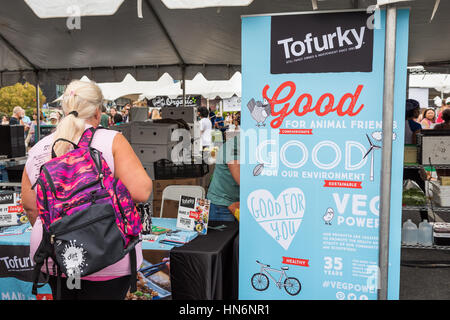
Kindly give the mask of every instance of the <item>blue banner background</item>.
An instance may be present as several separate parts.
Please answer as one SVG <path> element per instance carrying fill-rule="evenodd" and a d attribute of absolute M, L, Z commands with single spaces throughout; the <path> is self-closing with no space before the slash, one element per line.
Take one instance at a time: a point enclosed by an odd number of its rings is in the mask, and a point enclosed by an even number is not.
<path fill-rule="evenodd" d="M 385 11 L 381 11 L 381 29 L 374 29 L 373 71 L 368 73 L 270 74 L 270 50 L 271 16 L 246 17 L 242 19 L 242 91 L 240 231 L 239 299 L 377 299 L 377 290 L 366 290 L 378 263 L 378 229 L 375 224 L 378 217 L 374 212 L 379 204 L 375 199 L 380 191 L 381 150 L 374 150 L 374 178 L 370 181 L 371 154 L 360 170 L 347 171 L 344 164 L 346 157 L 346 142 L 353 141 L 364 146 L 365 150 L 352 149 L 352 164 L 359 162 L 357 157 L 364 154 L 369 145 L 366 135 L 378 146 L 382 142 L 374 140 L 373 134 L 382 128 L 363 128 L 351 127 L 351 121 L 375 121 L 381 124 L 382 116 L 384 66 Z M 397 27 L 394 131 L 396 138 L 393 143 L 392 192 L 390 227 L 389 299 L 398 299 L 399 292 L 401 224 L 401 210 L 406 87 L 406 71 L 408 39 L 409 10 L 401 10 L 397 13 Z M 281 83 L 292 80 L 296 86 L 296 92 L 290 101 L 290 109 L 301 94 L 308 93 L 313 97 L 313 106 L 323 93 L 333 93 L 336 104 L 345 93 L 354 93 L 358 85 L 364 86 L 356 105 L 364 104 L 364 109 L 355 117 L 338 117 L 334 112 L 320 118 L 314 113 L 309 113 L 302 117 L 296 117 L 293 113 L 286 117 L 282 126 L 277 129 L 270 128 L 271 115 L 266 119 L 264 127 L 257 127 L 247 108 L 247 102 L 253 99 L 263 101 L 262 91 L 265 85 L 269 85 L 268 94 L 270 98 Z M 252 288 L 251 277 L 262 270 L 256 259 L 280 271 L 282 267 L 289 267 L 286 274 L 299 280 L 301 284 L 301 292 L 292 296 L 269 279 L 269 287 L 262 292 Z M 336 144 L 341 153 L 341 161 L 331 170 L 318 168 L 312 161 L 313 147 L 324 141 L 330 141 Z M 306 163 L 298 169 L 288 168 L 280 159 L 279 148 L 291 141 L 300 141 L 305 145 L 309 153 Z M 299 128 L 287 125 L 287 120 L 305 120 L 305 129 L 310 129 L 311 120 L 333 120 L 337 123 L 345 123 L 346 128 L 312 128 L 312 135 L 299 135 L 279 134 L 279 129 Z M 365 175 L 363 179 L 343 179 L 305 178 L 302 174 L 354 172 Z M 336 188 L 324 188 L 324 180 L 353 180 L 362 182 L 362 189 Z M 325 145 L 317 154 L 318 160 L 325 164 L 335 158 L 336 151 Z M 273 207 L 276 212 L 287 206 L 291 212 L 284 221 L 286 228 L 283 233 L 283 223 L 275 213 L 270 222 L 268 208 Z M 286 148 L 285 157 L 288 162 L 299 162 L 299 148 L 294 145 Z M 283 263 L 283 257 L 308 260 L 308 267 Z M 324 216 L 328 208 L 335 210 L 331 225 L 325 223 Z M 262 174 L 255 176 L 254 169 L 258 161 L 265 162 Z M 268 139 L 275 140 L 268 148 L 259 150 L 258 146 Z M 269 164 L 270 152 L 274 152 L 277 163 L 272 169 Z M 296 202 L 303 196 L 304 212 L 302 216 Z M 337 203 L 345 203 L 345 196 L 348 200 L 346 208 L 339 211 Z M 363 227 L 356 226 L 356 218 L 365 218 Z M 261 133 L 256 141 L 251 137 L 250 131 Z M 299 188 L 301 193 L 297 190 L 289 193 L 289 188 Z M 279 95 L 285 97 L 288 89 Z M 266 218 L 261 217 L 263 212 L 267 213 Z M 329 242 L 336 242 L 332 248 Z M 278 279 L 279 274 L 271 272 Z M 277 105 L 275 109 L 280 110 L 281 106 Z M 287 238 L 283 243 L 283 235 Z"/>

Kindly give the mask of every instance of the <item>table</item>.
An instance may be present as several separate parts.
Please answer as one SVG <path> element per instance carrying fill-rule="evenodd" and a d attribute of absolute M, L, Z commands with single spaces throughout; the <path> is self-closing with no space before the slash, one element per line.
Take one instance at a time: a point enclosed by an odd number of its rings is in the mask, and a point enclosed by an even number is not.
<path fill-rule="evenodd" d="M 222 231 L 209 229 L 207 235 L 203 236 L 199 235 L 195 239 L 181 247 L 177 247 L 157 242 L 161 239 L 165 239 L 163 234 L 156 242 L 143 241 L 142 246 L 144 259 L 151 254 L 159 254 L 170 257 L 170 277 L 172 290 L 172 299 L 181 300 L 237 299 L 237 267 L 236 258 L 238 227 L 238 222 L 210 222 L 210 226 L 214 227 L 222 224 L 226 226 Z M 0 299 L 37 299 L 31 293 L 31 279 L 32 263 L 29 257 L 29 247 L 31 231 L 30 225 L 26 224 L 16 228 L 18 230 L 9 230 L 13 233 L 8 235 L 0 234 Z M 176 230 L 176 219 L 170 218 L 153 218 L 152 224 L 158 226 Z M 47 285 L 37 291 L 41 294 L 37 298 L 45 299 L 51 297 L 51 288 Z M 19 266 L 18 269 L 5 267 L 8 266 Z"/>
<path fill-rule="evenodd" d="M 210 226 L 226 225 L 226 228 L 221 231 L 217 230 L 209 229 L 207 235 L 198 237 L 182 247 L 176 247 L 170 250 L 171 272 L 172 296 L 173 300 L 229 300 L 238 298 L 238 291 L 237 276 L 238 269 L 234 259 L 235 255 L 235 240 L 238 233 L 238 222 L 210 222 Z"/>

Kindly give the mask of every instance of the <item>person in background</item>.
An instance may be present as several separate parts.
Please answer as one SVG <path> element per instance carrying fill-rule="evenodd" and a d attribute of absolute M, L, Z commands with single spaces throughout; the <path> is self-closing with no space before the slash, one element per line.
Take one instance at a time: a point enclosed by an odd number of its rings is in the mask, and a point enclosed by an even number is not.
<path fill-rule="evenodd" d="M 151 113 L 151 119 L 154 120 L 162 119 L 160 112 L 158 109 L 153 109 Z"/>
<path fill-rule="evenodd" d="M 420 124 L 413 120 L 418 117 L 420 113 L 420 109 L 419 102 L 413 99 L 406 99 L 405 130 L 405 144 L 417 144 L 417 134 L 421 132 L 422 127 Z M 412 180 L 416 182 L 422 190 L 425 193 L 425 182 L 420 175 L 419 170 L 412 168 L 405 167 L 403 170 L 403 180 Z M 420 210 L 420 215 L 422 220 L 427 219 L 428 212 L 424 210 Z"/>
<path fill-rule="evenodd" d="M 434 128 L 436 130 L 450 130 L 450 108 L 447 108 L 442 112 L 441 117 L 443 121 L 444 122 L 435 125 Z"/>
<path fill-rule="evenodd" d="M 26 114 L 24 109 L 23 114 L 23 115 L 22 119 L 23 123 L 29 127 L 30 128 L 32 123 L 31 119 Z"/>
<path fill-rule="evenodd" d="M 77 144 L 85 129 L 99 126 L 101 116 L 102 92 L 96 84 L 76 80 L 70 83 L 64 94 L 62 104 L 65 116 L 59 124 L 56 131 L 40 140 L 29 152 L 22 178 L 22 202 L 24 210 L 32 226 L 30 241 L 30 257 L 34 257 L 43 235 L 43 227 L 36 202 L 36 192 L 32 187 L 39 175 L 41 166 L 51 158 L 52 144 L 61 137 Z M 92 141 L 92 147 L 101 152 L 114 177 L 122 181 L 135 203 L 144 202 L 149 198 L 152 188 L 152 182 L 132 148 L 123 135 L 113 130 L 97 130 Z M 61 281 L 61 296 L 63 300 L 124 300 L 130 285 L 130 275 L 131 271 L 130 258 L 128 253 L 123 259 L 91 275 L 81 278 L 78 288 L 67 288 L 65 280 Z M 53 262 L 49 260 L 48 270 L 44 266 L 42 271 L 50 273 L 49 284 L 55 297 L 58 283 L 52 267 Z M 55 145 L 55 152 L 58 157 L 64 154 L 71 148 L 69 143 L 60 143 Z M 139 243 L 136 247 L 137 267 L 142 264 L 142 247 Z"/>
<path fill-rule="evenodd" d="M 120 113 L 116 113 L 114 116 L 114 125 L 121 125 L 123 122 L 123 118 L 121 114 Z"/>
<path fill-rule="evenodd" d="M 423 113 L 422 119 L 421 123 L 422 129 L 432 129 L 435 123 L 435 114 L 436 114 L 433 108 L 427 108 Z"/>
<path fill-rule="evenodd" d="M 210 106 L 209 113 L 209 118 L 211 122 L 212 127 L 214 127 L 216 118 L 216 107 L 214 106 Z"/>
<path fill-rule="evenodd" d="M 225 122 L 221 112 L 218 112 L 216 117 L 214 126 L 216 130 L 217 129 L 220 130 L 222 134 L 223 141 L 225 141 L 225 132 L 228 128 L 228 126 L 225 126 Z"/>
<path fill-rule="evenodd" d="M 114 117 L 117 112 L 117 109 L 115 107 L 111 107 L 110 110 L 110 112 L 109 117 L 110 115 L 109 122 L 109 126 L 115 125 L 114 124 Z"/>
<path fill-rule="evenodd" d="M 17 106 L 13 108 L 13 113 L 9 121 L 9 124 L 12 125 L 19 125 L 21 124 L 22 116 L 23 115 L 22 111 L 25 111 L 19 106 Z"/>
<path fill-rule="evenodd" d="M 35 134 L 37 126 L 37 113 L 36 110 L 33 114 L 33 119 L 28 135 L 26 140 L 28 148 L 34 146 L 35 142 Z M 40 113 L 40 125 L 44 125 L 46 124 L 42 110 Z"/>
<path fill-rule="evenodd" d="M 2 125 L 9 125 L 9 120 L 8 116 L 4 115 L 2 118 L 1 126 Z"/>
<path fill-rule="evenodd" d="M 224 127 L 225 126 L 224 119 L 221 112 L 218 112 L 216 116 L 214 126 L 216 129 L 220 129 Z"/>
<path fill-rule="evenodd" d="M 233 122 L 235 125 L 235 130 L 239 130 L 240 126 L 241 115 L 240 112 L 238 112 L 234 115 Z"/>
<path fill-rule="evenodd" d="M 24 126 L 24 138 L 25 140 L 27 136 L 31 126 L 31 121 L 29 117 L 27 116 L 26 115 L 25 111 L 22 107 L 21 116 L 20 124 Z"/>
<path fill-rule="evenodd" d="M 232 113 L 228 113 L 226 117 L 225 118 L 225 126 L 231 126 L 229 125 L 234 124 L 232 123 L 233 121 L 233 117 Z"/>
<path fill-rule="evenodd" d="M 59 121 L 58 123 L 58 116 L 56 112 L 52 112 L 50 115 L 49 120 L 50 124 L 53 125 L 58 125 Z"/>
<path fill-rule="evenodd" d="M 406 99 L 406 111 L 405 134 L 405 144 L 417 144 L 417 135 L 422 128 L 421 124 L 413 120 L 419 117 L 420 111 L 420 107 L 418 101 L 413 99 Z"/>
<path fill-rule="evenodd" d="M 205 147 L 206 148 L 210 147 L 212 138 L 211 133 L 212 126 L 211 122 L 208 117 L 208 109 L 205 107 L 199 107 L 198 110 L 198 114 L 200 118 L 199 124 L 200 130 L 200 141 L 201 145 L 200 148 L 202 151 Z"/>
<path fill-rule="evenodd" d="M 438 118 L 436 119 L 436 123 L 439 124 L 439 123 L 443 123 L 445 121 L 442 118 L 443 111 L 444 111 L 449 108 L 450 108 L 450 97 L 449 97 L 445 100 L 445 104 L 442 105 L 438 114 Z"/>
<path fill-rule="evenodd" d="M 132 105 L 128 104 L 123 108 L 123 123 L 128 123 L 129 121 L 129 115 L 131 106 Z"/>
<path fill-rule="evenodd" d="M 239 142 L 239 137 L 237 136 L 228 140 L 219 150 L 216 159 L 215 167 L 211 183 L 208 189 L 207 197 L 211 202 L 209 216 L 209 221 L 235 221 L 235 217 L 233 214 L 239 206 L 240 183 Z"/>
<path fill-rule="evenodd" d="M 109 117 L 106 112 L 106 107 L 104 106 L 102 106 L 102 112 L 100 124 L 102 127 L 107 128 L 109 127 Z"/>

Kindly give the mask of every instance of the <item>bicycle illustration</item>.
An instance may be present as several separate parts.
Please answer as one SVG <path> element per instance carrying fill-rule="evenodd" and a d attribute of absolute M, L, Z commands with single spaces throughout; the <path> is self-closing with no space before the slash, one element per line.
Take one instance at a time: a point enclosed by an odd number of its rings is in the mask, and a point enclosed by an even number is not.
<path fill-rule="evenodd" d="M 298 294 L 301 290 L 301 285 L 300 281 L 296 278 L 287 276 L 286 271 L 289 270 L 289 267 L 281 267 L 281 270 L 274 269 L 267 265 L 260 262 L 257 259 L 256 262 L 261 265 L 261 269 L 259 273 L 254 274 L 251 279 L 251 283 L 253 288 L 258 291 L 262 291 L 266 290 L 269 286 L 269 278 L 273 280 L 278 288 L 281 289 L 283 286 L 287 293 L 293 296 Z M 275 272 L 280 274 L 278 282 L 268 271 Z M 281 281 L 285 278 L 284 282 Z"/>

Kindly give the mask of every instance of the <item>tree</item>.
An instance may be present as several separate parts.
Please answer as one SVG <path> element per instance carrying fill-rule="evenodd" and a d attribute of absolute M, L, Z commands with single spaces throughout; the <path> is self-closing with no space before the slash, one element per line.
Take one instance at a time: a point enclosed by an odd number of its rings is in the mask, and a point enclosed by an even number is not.
<path fill-rule="evenodd" d="M 0 114 L 6 114 L 11 116 L 14 106 L 21 106 L 25 110 L 27 115 L 31 117 L 31 116 L 36 108 L 36 87 L 30 83 L 26 82 L 25 84 L 17 83 L 15 85 L 11 86 L 4 87 L 0 89 Z M 45 103 L 46 99 L 41 90 L 39 88 L 39 92 L 40 108 Z"/>

